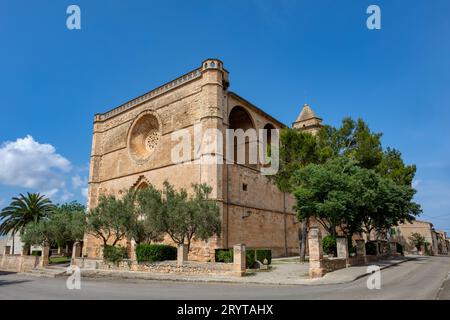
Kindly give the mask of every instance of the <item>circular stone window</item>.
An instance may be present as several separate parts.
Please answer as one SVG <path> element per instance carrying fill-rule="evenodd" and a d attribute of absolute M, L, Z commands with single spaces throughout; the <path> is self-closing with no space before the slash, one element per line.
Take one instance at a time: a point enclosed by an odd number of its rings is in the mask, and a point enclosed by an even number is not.
<path fill-rule="evenodd" d="M 155 115 L 151 113 L 145 113 L 137 118 L 131 127 L 128 139 L 128 146 L 130 154 L 133 159 L 139 163 L 146 162 L 144 161 L 148 160 L 155 150 L 161 138 L 161 135 L 159 126 L 159 122 Z"/>

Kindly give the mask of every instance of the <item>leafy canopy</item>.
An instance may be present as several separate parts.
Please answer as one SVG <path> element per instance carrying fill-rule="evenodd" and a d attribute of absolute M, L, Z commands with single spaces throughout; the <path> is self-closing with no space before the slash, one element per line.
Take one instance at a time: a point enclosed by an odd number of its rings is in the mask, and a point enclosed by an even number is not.
<path fill-rule="evenodd" d="M 32 245 L 55 244 L 59 246 L 63 246 L 67 244 L 71 244 L 77 241 L 81 241 L 83 239 L 85 228 L 85 207 L 77 202 L 72 202 L 56 206 L 55 209 L 51 213 L 37 222 L 30 222 L 25 228 L 22 237 L 22 241 L 28 245 Z"/>

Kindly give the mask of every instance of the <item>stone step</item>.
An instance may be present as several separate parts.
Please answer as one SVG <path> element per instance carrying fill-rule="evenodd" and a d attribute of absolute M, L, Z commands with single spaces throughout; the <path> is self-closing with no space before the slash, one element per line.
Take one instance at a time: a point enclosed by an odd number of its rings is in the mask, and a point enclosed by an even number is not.
<path fill-rule="evenodd" d="M 50 268 L 36 268 L 24 274 L 40 277 L 54 278 L 59 277 L 63 277 L 67 275 L 66 272 L 66 268 L 61 268 L 63 267 L 57 268 L 54 267 Z"/>

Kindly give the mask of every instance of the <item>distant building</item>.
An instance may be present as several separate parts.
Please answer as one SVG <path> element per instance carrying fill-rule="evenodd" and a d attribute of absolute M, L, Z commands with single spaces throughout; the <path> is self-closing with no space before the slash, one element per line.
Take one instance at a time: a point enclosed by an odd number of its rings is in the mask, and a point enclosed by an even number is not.
<path fill-rule="evenodd" d="M 429 244 L 427 248 L 430 255 L 447 254 L 448 252 L 448 248 L 445 240 L 446 234 L 439 231 L 435 231 L 431 222 L 423 221 L 416 220 L 411 223 L 404 223 L 394 228 L 395 231 L 394 240 L 398 242 L 403 245 L 405 253 L 419 253 L 424 254 L 426 250 L 425 247 L 418 251 L 416 247 L 411 244 L 410 238 L 413 233 L 417 233 L 422 235 L 425 239 L 425 241 Z"/>
<path fill-rule="evenodd" d="M 21 254 L 22 249 L 23 245 L 19 234 L 15 234 L 14 236 L 11 234 L 9 234 L 1 239 L 0 240 L 0 254 L 4 254 L 5 250 L 6 247 L 6 253 L 9 254 Z"/>
<path fill-rule="evenodd" d="M 22 253 L 22 249 L 24 246 L 24 244 L 21 239 L 20 234 L 15 234 L 13 238 L 12 234 L 8 234 L 8 235 L 0 238 L 0 254 L 4 254 L 6 248 L 6 254 L 20 255 Z M 30 253 L 33 251 L 41 251 L 43 247 L 39 246 L 31 246 Z"/>
<path fill-rule="evenodd" d="M 447 237 L 447 233 L 444 231 L 436 230 L 437 242 L 437 244 L 438 254 L 447 255 L 448 255 L 450 250 L 449 245 L 449 241 Z"/>

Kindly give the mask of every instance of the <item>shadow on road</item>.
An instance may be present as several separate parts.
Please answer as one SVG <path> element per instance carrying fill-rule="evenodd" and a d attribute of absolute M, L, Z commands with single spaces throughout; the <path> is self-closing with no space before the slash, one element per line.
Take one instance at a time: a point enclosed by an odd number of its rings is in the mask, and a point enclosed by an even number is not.
<path fill-rule="evenodd" d="M 0 279 L 0 287 L 2 286 L 18 284 L 28 282 L 30 282 L 30 280 L 4 280 Z M 0 271 L 0 276 L 5 276 L 14 274 L 18 274 L 14 272 L 12 272 Z"/>

